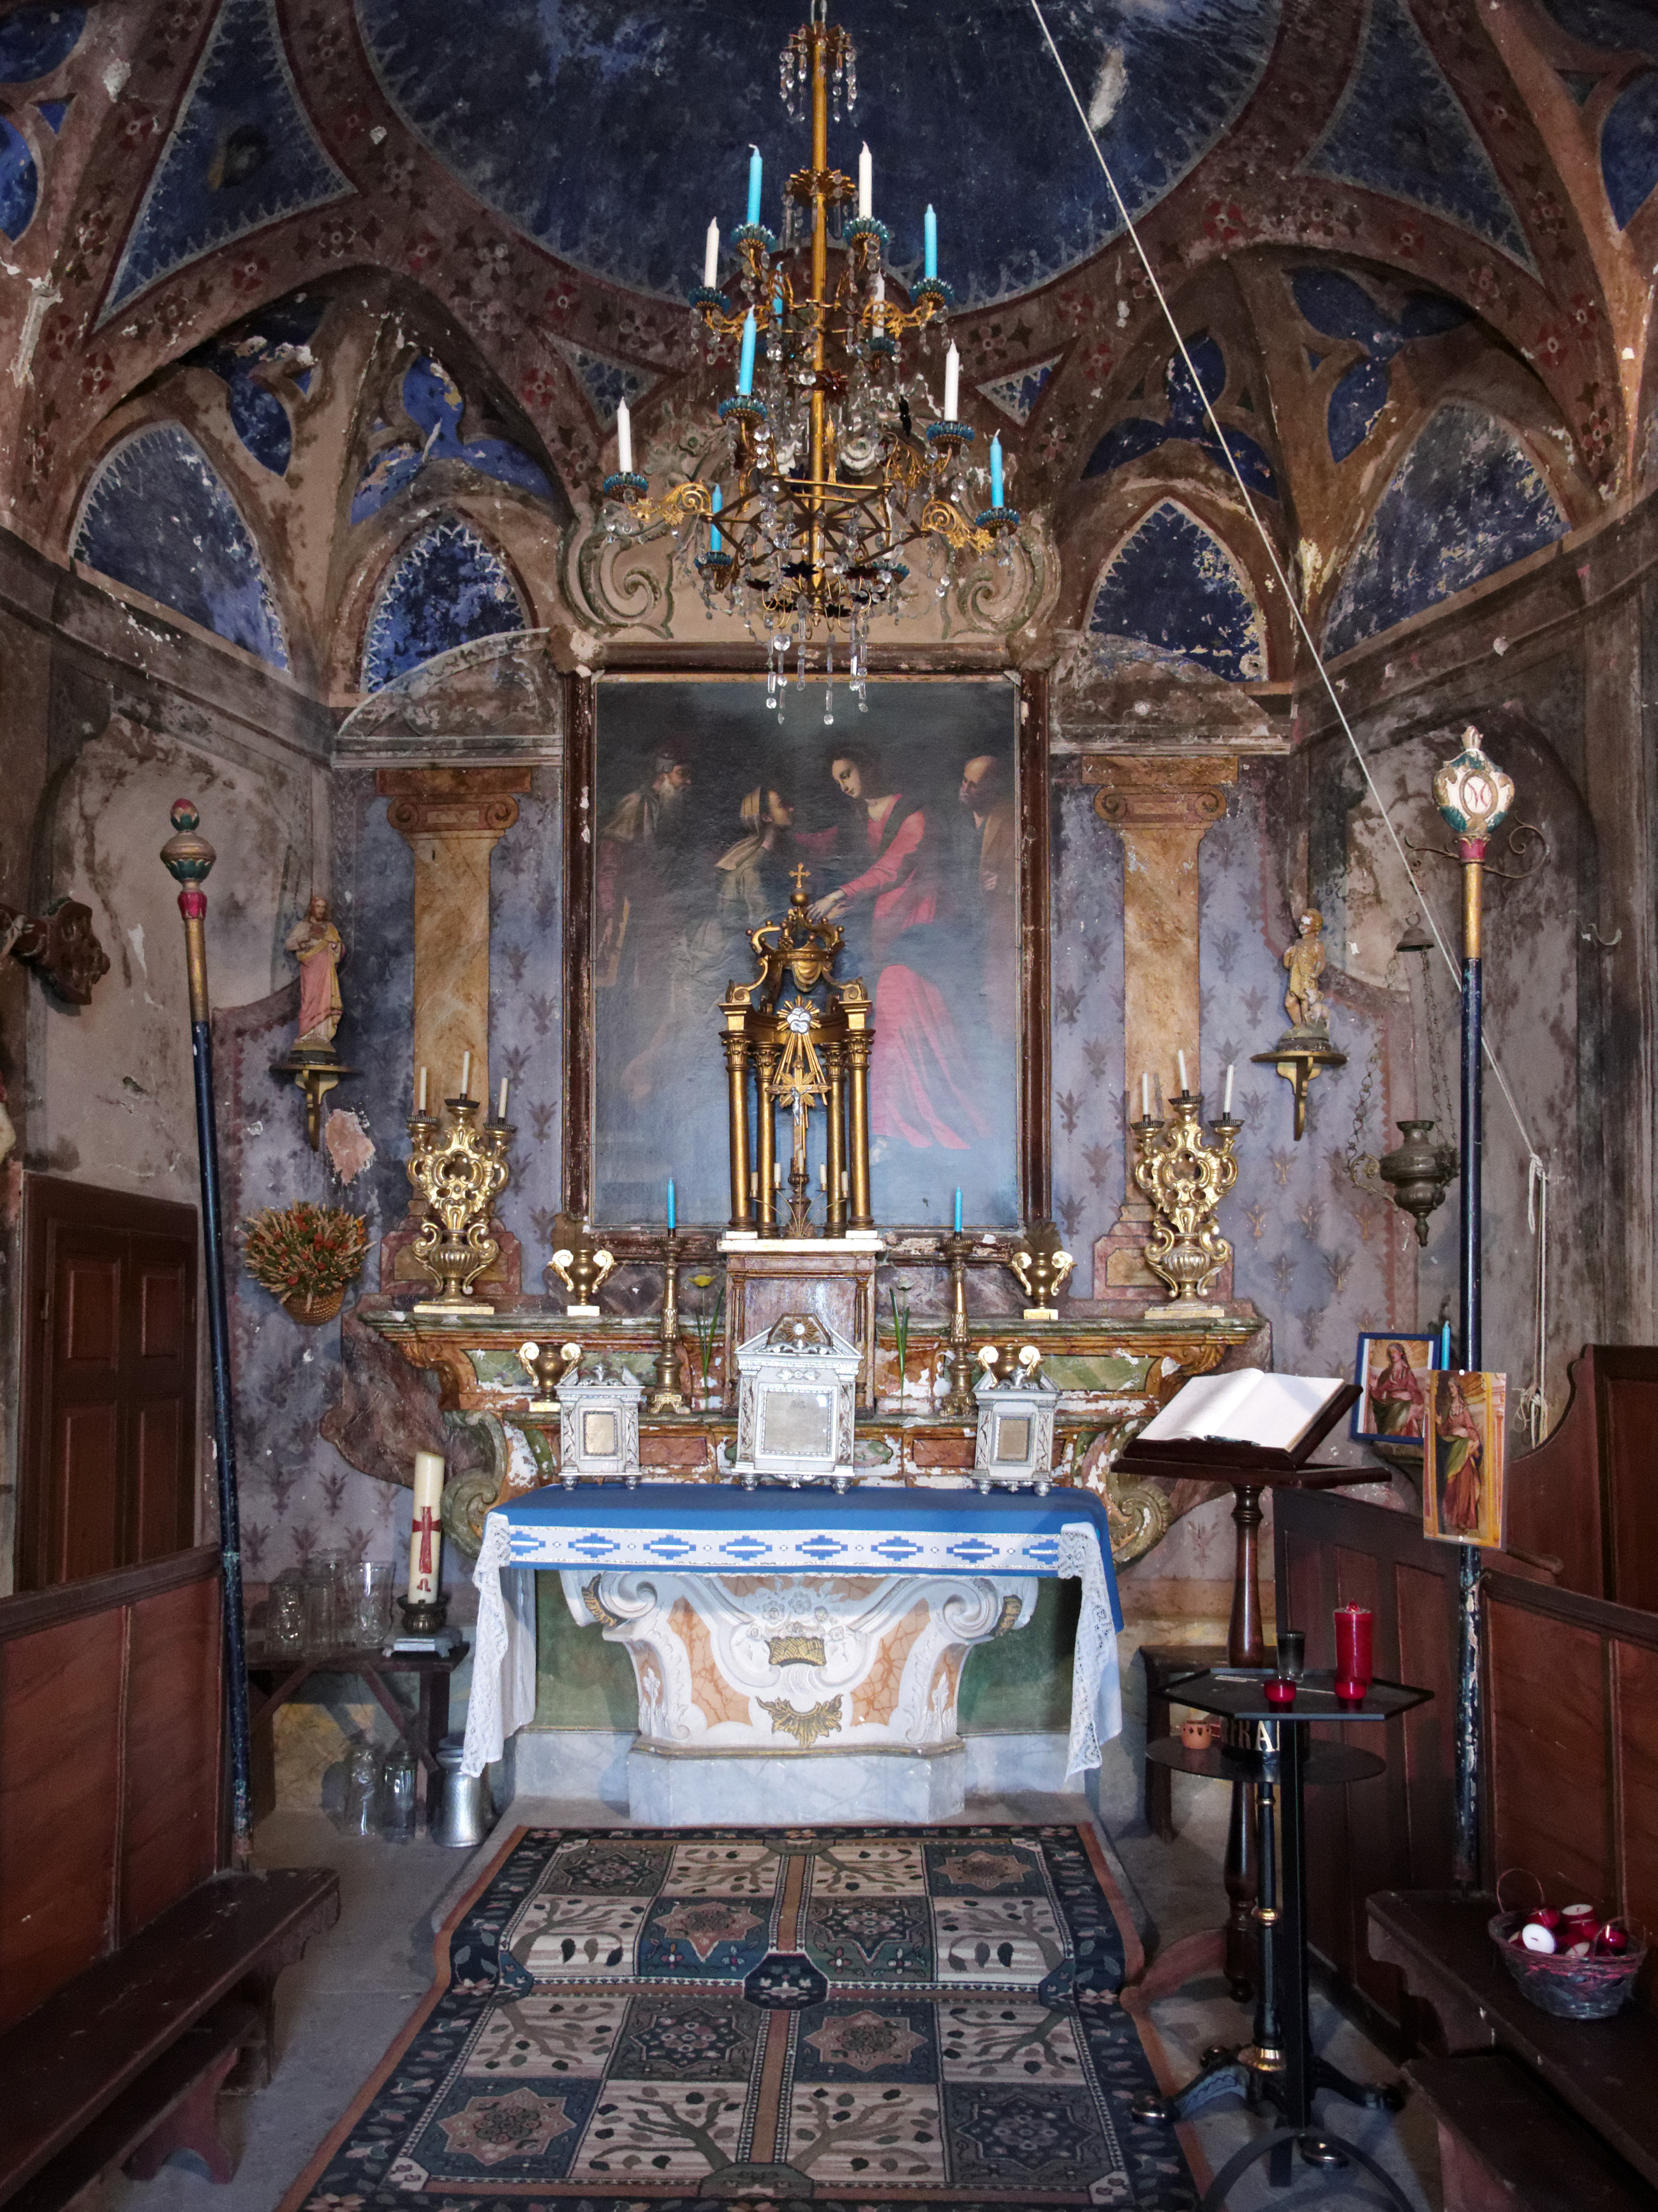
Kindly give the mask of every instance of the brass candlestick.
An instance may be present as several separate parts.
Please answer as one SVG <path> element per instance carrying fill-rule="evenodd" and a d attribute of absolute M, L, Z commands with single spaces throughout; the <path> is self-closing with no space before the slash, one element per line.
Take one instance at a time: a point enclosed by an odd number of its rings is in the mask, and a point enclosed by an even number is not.
<path fill-rule="evenodd" d="M 969 1327 L 965 1295 L 966 1264 L 973 1248 L 973 1238 L 958 1231 L 942 1239 L 940 1248 L 950 1267 L 952 1304 L 946 1361 L 950 1386 L 940 1409 L 946 1419 L 976 1419 L 977 1408 L 973 1392 L 972 1360 L 969 1346 Z"/>
<path fill-rule="evenodd" d="M 412 1152 L 407 1165 L 408 1180 L 428 1208 L 412 1249 L 414 1258 L 440 1285 L 439 1297 L 415 1304 L 416 1315 L 493 1314 L 494 1305 L 471 1296 L 471 1285 L 499 1256 L 499 1243 L 489 1232 L 495 1202 L 508 1179 L 507 1158 L 516 1127 L 494 1116 L 478 1123 L 483 1103 L 467 1096 L 446 1100 L 452 1119 L 446 1135 L 437 1117 L 417 1112 L 408 1122 Z"/>
<path fill-rule="evenodd" d="M 665 1282 L 660 1347 L 655 1364 L 655 1386 L 649 1395 L 648 1410 L 653 1413 L 679 1413 L 687 1411 L 685 1400 L 679 1388 L 679 1344 L 677 1295 L 677 1237 L 671 1230 L 665 1237 Z"/>
<path fill-rule="evenodd" d="M 1029 1224 L 1020 1248 L 1011 1255 L 1007 1263 L 1029 1302 L 1023 1311 L 1025 1320 L 1058 1319 L 1057 1294 L 1074 1267 L 1073 1256 L 1060 1247 L 1059 1230 L 1051 1221 Z"/>
<path fill-rule="evenodd" d="M 1133 1178 L 1153 1207 L 1154 1224 L 1145 1253 L 1146 1263 L 1175 1293 L 1172 1304 L 1148 1309 L 1150 1316 L 1185 1318 L 1222 1314 L 1225 1309 L 1203 1305 L 1203 1297 L 1231 1256 L 1232 1247 L 1218 1232 L 1214 1216 L 1219 1200 L 1234 1185 L 1238 1170 L 1233 1144 L 1243 1124 L 1225 1112 L 1211 1125 L 1218 1145 L 1206 1145 L 1200 1121 L 1201 1095 L 1183 1089 L 1169 1101 L 1175 1117 L 1172 1127 L 1149 1115 L 1131 1126 L 1139 1148 Z"/>

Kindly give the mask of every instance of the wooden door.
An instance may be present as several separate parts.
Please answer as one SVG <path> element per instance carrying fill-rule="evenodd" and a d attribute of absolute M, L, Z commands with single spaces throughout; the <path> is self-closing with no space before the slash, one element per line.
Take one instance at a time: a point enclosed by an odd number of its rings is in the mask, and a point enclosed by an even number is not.
<path fill-rule="evenodd" d="M 19 1589 L 43 1588 L 156 1559 L 191 1546 L 195 1526 L 197 1229 L 194 1209 L 57 1179 L 31 1176 L 25 1186 L 24 1352 L 20 1451 Z"/>

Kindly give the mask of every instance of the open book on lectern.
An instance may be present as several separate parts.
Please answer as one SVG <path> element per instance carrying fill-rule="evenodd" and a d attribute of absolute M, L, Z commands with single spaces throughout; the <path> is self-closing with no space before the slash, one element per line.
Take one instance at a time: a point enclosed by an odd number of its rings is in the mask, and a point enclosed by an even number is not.
<path fill-rule="evenodd" d="M 1241 1459 L 1254 1463 L 1291 1468 L 1303 1462 L 1354 1401 L 1352 1384 L 1339 1377 L 1320 1377 L 1247 1370 L 1192 1378 L 1127 1447 L 1127 1455 L 1205 1460 Z"/>

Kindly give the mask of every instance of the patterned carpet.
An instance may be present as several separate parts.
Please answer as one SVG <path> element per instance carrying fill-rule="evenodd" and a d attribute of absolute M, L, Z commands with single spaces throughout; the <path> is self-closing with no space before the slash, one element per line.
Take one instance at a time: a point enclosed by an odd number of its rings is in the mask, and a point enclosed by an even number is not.
<path fill-rule="evenodd" d="M 1154 2081 L 1134 2023 L 1115 2000 L 1135 1944 L 1091 1831 L 1076 1827 L 848 1828 L 804 1830 L 519 1832 L 440 1939 L 438 1986 L 282 2209 L 288 2212 L 683 2212 L 731 2200 L 756 2212 L 896 2212 L 896 2207 L 1005 2212 L 1011 2207 L 1135 2206 L 1147 2212 L 1188 2212 L 1196 2195 L 1174 2136 L 1131 2119 L 1129 2100 Z"/>

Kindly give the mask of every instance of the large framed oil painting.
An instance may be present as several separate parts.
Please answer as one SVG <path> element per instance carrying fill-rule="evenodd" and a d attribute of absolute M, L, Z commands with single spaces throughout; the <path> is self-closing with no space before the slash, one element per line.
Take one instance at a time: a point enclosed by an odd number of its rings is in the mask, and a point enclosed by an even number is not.
<path fill-rule="evenodd" d="M 872 1209 L 880 1227 L 949 1228 L 957 1188 L 967 1223 L 992 1229 L 1020 1220 L 1019 1109 L 1022 1059 L 1020 693 L 1005 680 L 871 680 L 865 712 L 841 685 L 829 725 L 821 684 L 790 693 L 780 725 L 763 679 L 604 677 L 593 687 L 592 846 L 586 893 L 587 1035 L 572 1061 L 588 1092 L 586 1120 L 591 1218 L 607 1226 L 659 1227 L 671 1176 L 682 1228 L 720 1231 L 730 1218 L 727 1090 L 717 1006 L 730 983 L 755 973 L 749 932 L 785 914 L 799 868 L 811 906 L 845 931 L 836 980 L 862 977 L 875 1002 L 871 1085 Z"/>

